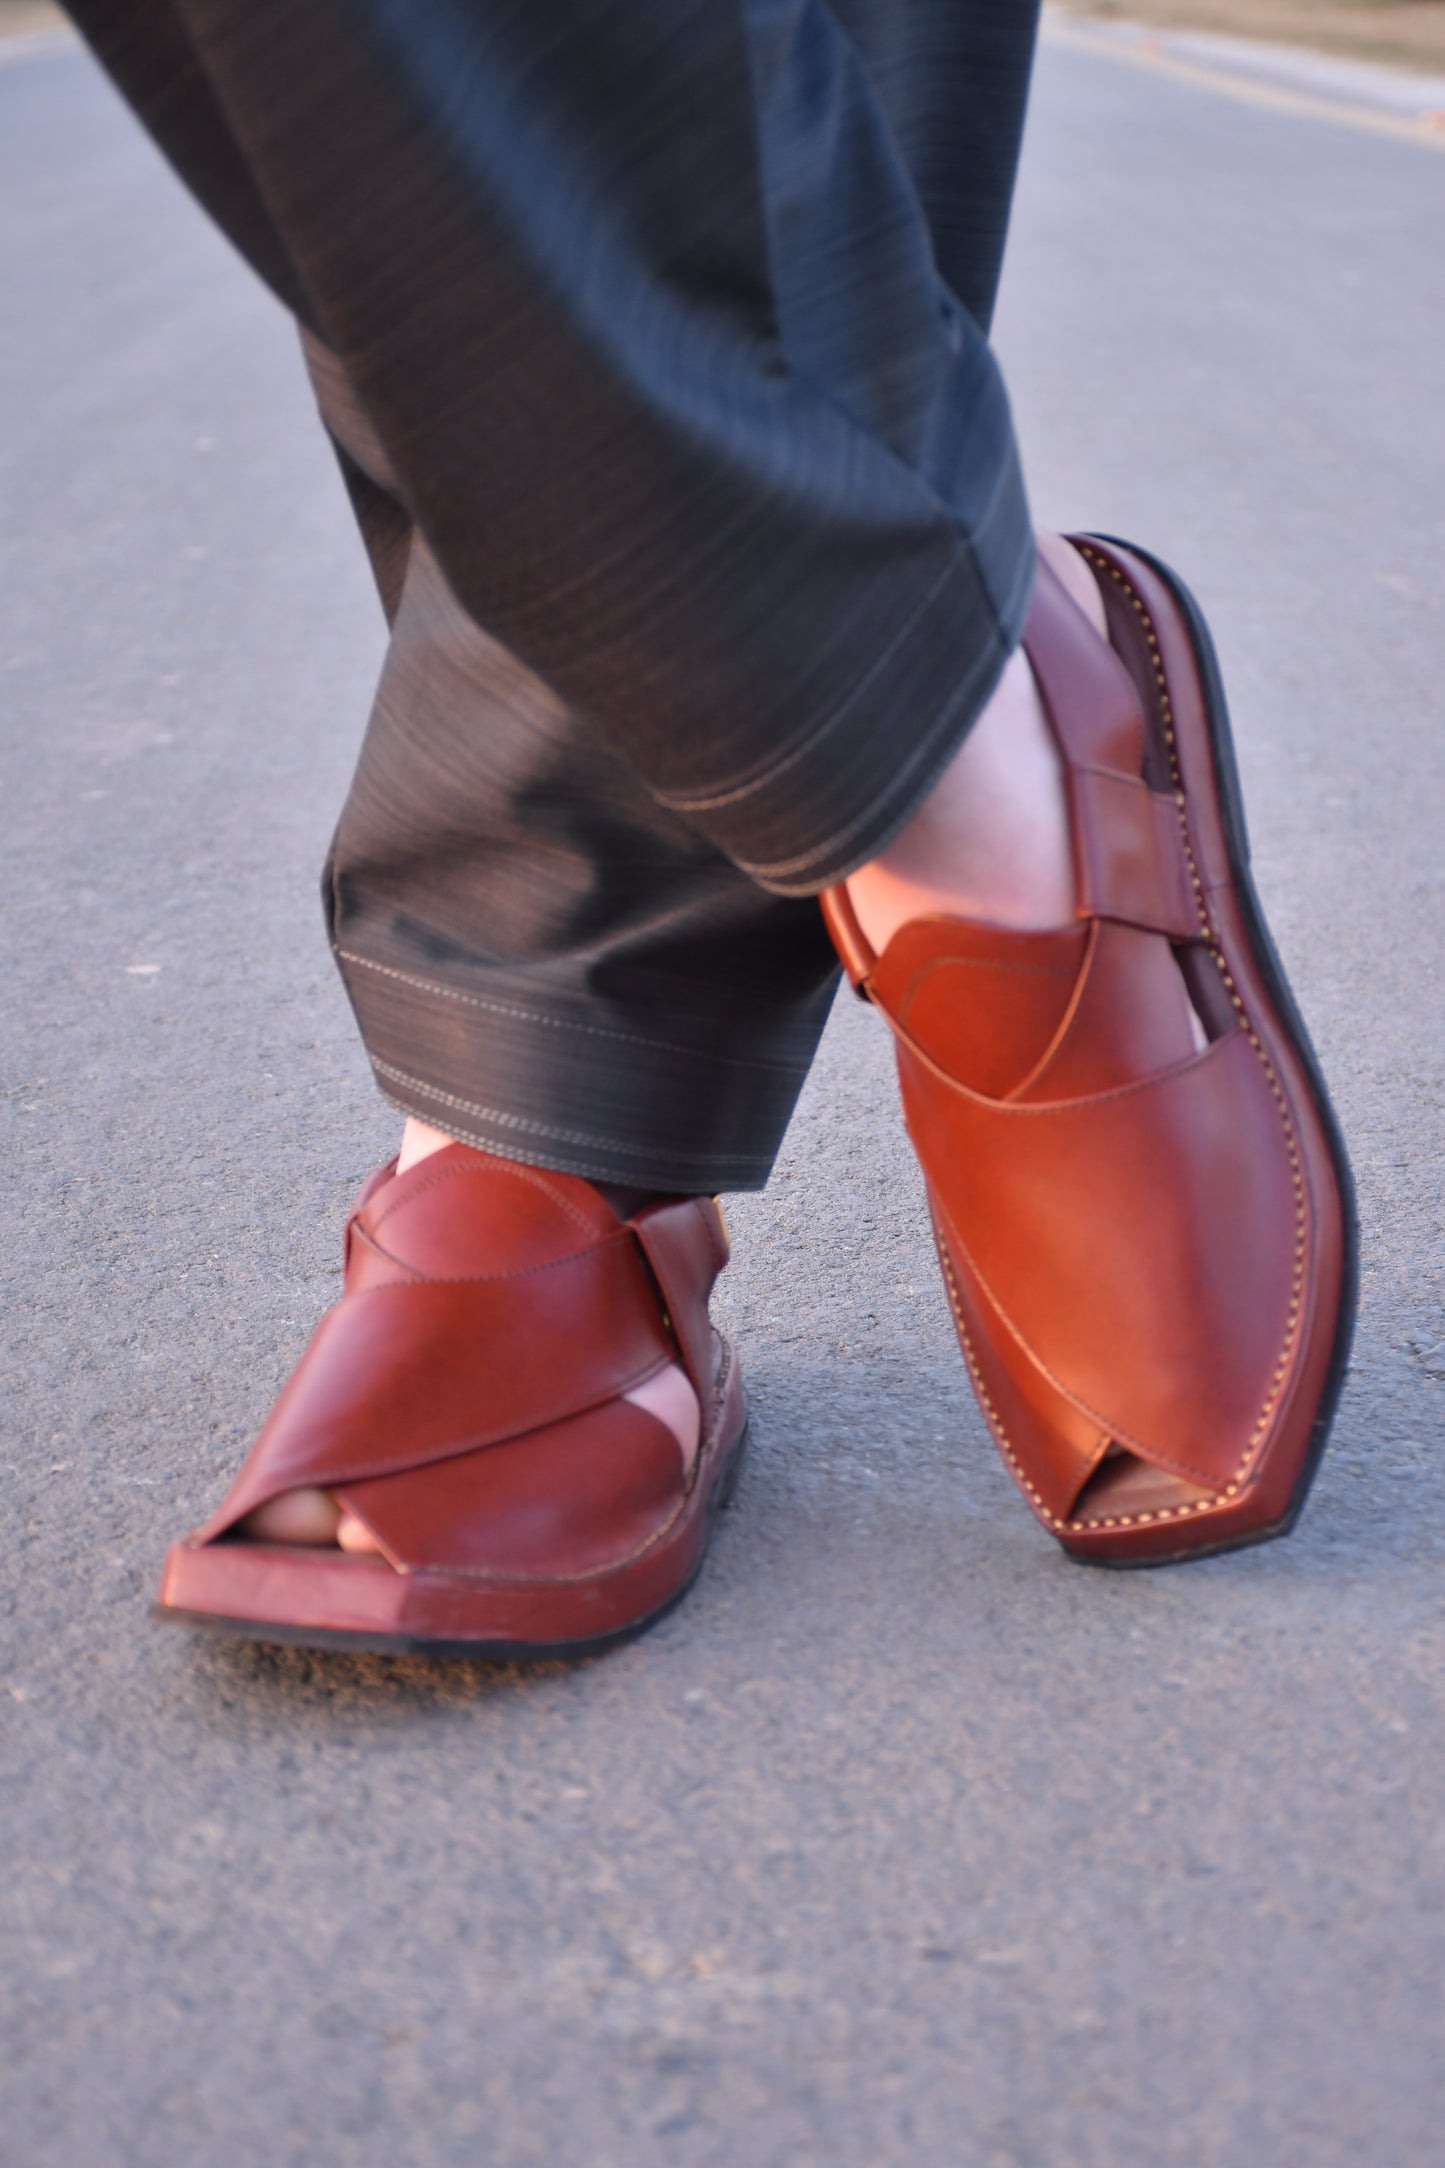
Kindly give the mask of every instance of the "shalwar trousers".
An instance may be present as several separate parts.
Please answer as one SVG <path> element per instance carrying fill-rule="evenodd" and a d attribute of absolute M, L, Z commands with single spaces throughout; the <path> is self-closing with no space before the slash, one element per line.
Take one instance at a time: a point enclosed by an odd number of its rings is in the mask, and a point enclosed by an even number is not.
<path fill-rule="evenodd" d="M 988 343 L 1037 24 L 1032 0 L 73 0 L 77 25 L 181 176 L 297 322 L 392 631 L 381 683 L 323 881 L 329 932 L 380 1088 L 401 1108 L 477 1147 L 598 1179 L 685 1193 L 764 1183 L 829 1009 L 838 967 L 813 896 L 877 853 L 917 809 L 985 702 L 1020 634 L 1035 558 L 1005 394 Z"/>

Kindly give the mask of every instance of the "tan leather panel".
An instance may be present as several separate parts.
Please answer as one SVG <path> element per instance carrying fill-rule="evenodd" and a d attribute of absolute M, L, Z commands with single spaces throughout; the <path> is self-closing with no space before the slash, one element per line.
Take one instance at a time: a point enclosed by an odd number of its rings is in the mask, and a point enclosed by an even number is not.
<path fill-rule="evenodd" d="M 845 884 L 839 883 L 820 891 L 818 901 L 826 927 L 851 985 L 861 994 L 877 959 L 856 918 Z"/>
<path fill-rule="evenodd" d="M 474 1154 L 465 1157 L 442 1151 L 414 1167 L 407 1180 L 377 1199 L 367 1219 L 367 1232 L 381 1250 L 432 1278 L 465 1277 L 525 1270 L 618 1232 L 617 1217 L 592 1186 L 579 1178 Z"/>
<path fill-rule="evenodd" d="M 1225 1479 L 1238 1468 L 1276 1391 L 1293 1336 L 1290 1315 L 1304 1237 L 1279 1110 L 1249 1040 L 1235 1034 L 1173 1075 L 1111 1095 L 1041 1108 L 994 1105 L 944 1088 L 905 1045 L 898 1054 L 908 1123 L 934 1188 L 972 1267 L 1030 1356 L 1072 1401 L 1112 1436 L 1195 1480 Z"/>
<path fill-rule="evenodd" d="M 1195 869 L 1204 888 L 1230 884 L 1232 873 L 1212 767 L 1205 697 L 1194 651 L 1184 620 L 1163 582 L 1144 561 L 1127 550 L 1084 542 L 1082 553 L 1099 574 L 1111 639 L 1149 711 L 1162 752 L 1161 768 L 1177 772 L 1186 802 L 1186 820 Z"/>
<path fill-rule="evenodd" d="M 1142 930 L 1100 920 L 1090 931 L 1089 952 L 1071 1011 L 1053 1047 L 1016 1094 L 1021 1101 L 1032 1104 L 1087 1097 L 1163 1073 L 1196 1058 L 1179 971 L 1169 944 Z"/>
<path fill-rule="evenodd" d="M 1088 929 L 1076 925 L 1035 933 L 932 917 L 915 921 L 898 934 L 874 977 L 875 992 L 904 1030 L 939 1064 L 975 1091 L 1002 1098 L 1021 1084 L 1045 1057 L 1069 1010 L 1088 945 Z"/>
<path fill-rule="evenodd" d="M 978 1399 L 1009 1468 L 1036 1508 L 1058 1520 L 1066 1518 L 1109 1444 L 1108 1434 L 1053 1386 L 1020 1344 L 1006 1331 L 961 1256 L 945 1222 L 938 1229 L 940 1256 L 956 1326 Z M 1014 1441 L 1028 1440 L 1027 1464 L 1015 1455 Z"/>
<path fill-rule="evenodd" d="M 1049 567 L 1039 562 L 1026 625 L 1024 646 L 1058 745 L 1069 768 L 1111 770 L 1134 778 L 1143 774 L 1145 719 L 1139 692 L 1128 669 L 1111 649 L 1103 645 Z"/>
<path fill-rule="evenodd" d="M 631 1558 L 666 1531 L 682 1503 L 677 1440 L 645 1411 L 616 1400 L 579 1416 L 429 1467 L 425 1483 L 403 1475 L 341 1486 L 335 1496 L 372 1530 L 393 1564 L 409 1568 L 429 1566 L 509 1577 L 546 1576 L 554 1579 L 598 1571 Z"/>
<path fill-rule="evenodd" d="M 565 1417 L 625 1390 L 673 1357 L 640 1254 L 630 1239 L 515 1278 L 394 1284 L 350 1294 L 323 1318 L 297 1371 L 283 1391 L 208 1535 L 290 1487 L 333 1484 L 416 1467 Z"/>

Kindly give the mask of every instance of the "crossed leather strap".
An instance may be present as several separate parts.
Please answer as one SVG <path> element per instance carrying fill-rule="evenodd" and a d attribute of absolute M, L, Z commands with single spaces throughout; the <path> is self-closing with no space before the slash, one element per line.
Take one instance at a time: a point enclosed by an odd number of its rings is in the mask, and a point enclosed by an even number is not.
<path fill-rule="evenodd" d="M 315 1485 L 350 1503 L 353 1488 L 460 1459 L 602 1407 L 680 1357 L 706 1416 L 714 1390 L 711 1336 L 705 1319 L 708 1291 L 727 1254 L 726 1235 L 714 1201 L 698 1197 L 654 1206 L 555 1260 L 510 1272 L 458 1278 L 424 1277 L 390 1255 L 368 1231 L 363 1214 L 379 1183 L 363 1191 L 347 1226 L 345 1296 L 322 1320 L 219 1510 L 192 1540 L 208 1543 L 283 1491 Z M 439 1561 L 409 1554 L 405 1515 L 389 1526 L 385 1490 L 368 1489 L 356 1508 L 397 1564 L 421 1566 Z"/>

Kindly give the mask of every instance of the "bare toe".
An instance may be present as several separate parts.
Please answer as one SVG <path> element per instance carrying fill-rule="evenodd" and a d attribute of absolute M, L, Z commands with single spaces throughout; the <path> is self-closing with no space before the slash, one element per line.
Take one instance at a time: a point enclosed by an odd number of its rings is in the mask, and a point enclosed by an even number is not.
<path fill-rule="evenodd" d="M 303 1488 L 284 1493 L 254 1510 L 240 1525 L 240 1532 L 253 1540 L 311 1546 L 323 1546 L 336 1543 L 341 1512 L 329 1494 L 318 1488 Z"/>

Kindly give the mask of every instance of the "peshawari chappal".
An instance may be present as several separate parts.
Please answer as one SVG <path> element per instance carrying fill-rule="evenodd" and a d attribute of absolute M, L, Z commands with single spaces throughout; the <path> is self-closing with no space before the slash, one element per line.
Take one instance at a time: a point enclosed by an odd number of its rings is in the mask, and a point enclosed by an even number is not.
<path fill-rule="evenodd" d="M 1050 571 L 1041 565 L 1023 640 L 1064 765 L 1078 900 L 1072 924 L 1029 933 L 942 915 L 910 921 L 874 956 L 840 887 L 824 895 L 825 916 L 851 977 L 894 1030 L 905 1115 L 927 1182 L 943 1275 L 972 1382 L 1001 1452 L 1034 1511 L 1073 1559 L 1108 1565 L 1160 1564 L 1264 1540 L 1293 1526 L 1319 1460 L 1344 1373 L 1355 1303 L 1355 1231 L 1350 1173 L 1327 1093 L 1253 889 L 1227 715 L 1209 635 L 1183 585 L 1152 558 L 1112 541 L 1073 537 L 1104 593 L 1110 640 L 1104 644 Z M 1181 974 L 1209 1043 L 1199 1051 L 1179 992 Z"/>
<path fill-rule="evenodd" d="M 303 1645 L 498 1658 L 538 1658 L 594 1652 L 653 1623 L 684 1593 L 700 1567 L 716 1512 L 732 1493 L 743 1447 L 746 1411 L 736 1361 L 708 1321 L 708 1296 L 729 1252 L 720 1213 L 711 1198 L 662 1200 L 623 1220 L 589 1182 L 450 1144 L 398 1176 L 391 1165 L 370 1178 L 347 1224 L 345 1294 L 322 1321 L 216 1515 L 167 1554 L 159 1614 L 220 1633 Z M 374 1554 L 253 1539 L 240 1525 L 265 1503 L 297 1489 L 322 1489 L 375 1543 Z M 626 1396 L 676 1364 L 685 1371 L 702 1408 L 699 1448 L 686 1454 L 668 1425 Z"/>

